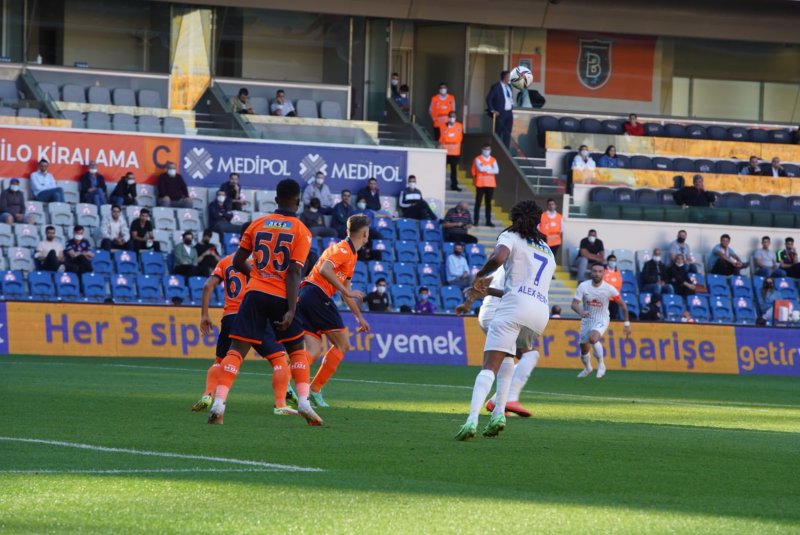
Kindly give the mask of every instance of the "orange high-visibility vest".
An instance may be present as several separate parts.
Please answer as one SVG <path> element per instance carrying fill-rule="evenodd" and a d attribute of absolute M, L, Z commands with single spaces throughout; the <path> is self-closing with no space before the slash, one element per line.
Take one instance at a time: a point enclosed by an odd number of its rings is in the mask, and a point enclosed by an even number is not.
<path fill-rule="evenodd" d="M 462 123 L 456 121 L 453 125 L 447 124 L 441 129 L 439 141 L 440 143 L 440 148 L 445 149 L 448 156 L 461 156 L 461 146 L 463 139 L 463 128 Z"/>
<path fill-rule="evenodd" d="M 547 245 L 552 247 L 562 244 L 562 215 L 556 211 L 555 217 L 550 218 L 546 210 L 541 216 L 539 228 L 542 233 L 546 235 L 547 239 Z"/>
<path fill-rule="evenodd" d="M 620 271 L 612 271 L 607 269 L 604 271 L 603 280 L 612 286 L 620 293 L 622 286 L 622 277 Z M 618 297 L 611 298 L 610 301 L 616 301 L 620 300 L 620 296 L 616 296 Z"/>
<path fill-rule="evenodd" d="M 496 175 L 493 173 L 487 173 L 478 170 L 477 166 L 478 162 L 485 166 L 493 166 L 496 164 L 496 160 L 492 155 L 485 159 L 482 154 L 473 159 L 472 171 L 474 186 L 477 188 L 485 187 L 494 188 L 496 187 Z"/>
<path fill-rule="evenodd" d="M 455 111 L 455 107 L 456 103 L 453 95 L 448 94 L 443 100 L 438 93 L 432 96 L 429 112 L 433 122 L 433 126 L 441 129 L 447 124 L 447 120 L 449 113 Z"/>

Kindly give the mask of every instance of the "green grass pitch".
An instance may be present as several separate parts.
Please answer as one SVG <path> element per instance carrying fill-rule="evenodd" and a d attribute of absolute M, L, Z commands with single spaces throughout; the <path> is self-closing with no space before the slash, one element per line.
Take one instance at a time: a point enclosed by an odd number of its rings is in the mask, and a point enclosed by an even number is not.
<path fill-rule="evenodd" d="M 467 413 L 476 368 L 344 364 L 324 392 L 334 408 L 321 411 L 327 426 L 310 428 L 299 418 L 273 416 L 268 365 L 248 359 L 230 397 L 224 426 L 206 426 L 205 417 L 188 410 L 201 393 L 208 362 L 149 359 L 45 358 L 14 356 L 0 359 L 0 383 L 4 416 L 0 439 L 0 533 L 382 533 L 800 533 L 800 384 L 791 378 L 610 372 L 605 379 L 575 379 L 575 370 L 536 370 L 521 399 L 536 412 L 533 419 L 513 418 L 500 438 L 460 443 L 451 439 Z"/>

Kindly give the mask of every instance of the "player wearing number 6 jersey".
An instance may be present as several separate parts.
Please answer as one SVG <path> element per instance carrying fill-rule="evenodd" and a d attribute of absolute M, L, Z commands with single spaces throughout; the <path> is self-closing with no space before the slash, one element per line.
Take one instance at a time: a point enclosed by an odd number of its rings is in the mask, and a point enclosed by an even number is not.
<path fill-rule="evenodd" d="M 506 279 L 503 295 L 488 329 L 484 350 L 484 366 L 475 381 L 469 415 L 466 422 L 459 430 L 455 438 L 463 441 L 475 437 L 479 414 L 496 377 L 498 382 L 495 406 L 490 419 L 483 432 L 484 437 L 496 437 L 506 426 L 505 410 L 513 373 L 513 358 L 519 336 L 538 336 L 544 331 L 549 319 L 548 292 L 555 268 L 554 256 L 546 243 L 546 238 L 538 229 L 542 211 L 534 201 L 521 201 L 513 207 L 510 214 L 512 225 L 499 235 L 494 251 L 483 267 L 478 271 L 473 287 L 475 294 L 483 294 L 491 281 L 489 276 L 503 264 L 505 268 Z M 504 361 L 511 365 L 501 366 Z"/>
<path fill-rule="evenodd" d="M 277 184 L 276 201 L 278 208 L 274 213 L 257 219 L 251 223 L 243 234 L 233 260 L 233 267 L 249 278 L 246 293 L 231 329 L 231 346 L 222 362 L 214 401 L 209 414 L 209 423 L 218 423 L 225 411 L 227 396 L 237 376 L 243 359 L 254 344 L 260 344 L 267 336 L 282 344 L 289 354 L 292 375 L 295 381 L 299 398 L 298 411 L 310 425 L 319 425 L 323 422 L 312 409 L 308 400 L 309 384 L 309 357 L 304 348 L 302 326 L 295 313 L 303 267 L 309 252 L 312 238 L 309 229 L 295 216 L 300 200 L 300 186 L 295 180 L 287 179 Z M 246 261 L 251 254 L 253 261 L 252 270 Z"/>

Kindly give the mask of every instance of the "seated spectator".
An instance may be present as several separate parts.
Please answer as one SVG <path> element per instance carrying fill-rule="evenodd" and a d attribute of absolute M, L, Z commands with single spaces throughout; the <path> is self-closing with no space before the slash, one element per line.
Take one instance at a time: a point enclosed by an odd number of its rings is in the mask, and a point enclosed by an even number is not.
<path fill-rule="evenodd" d="M 211 241 L 213 232 L 209 229 L 203 231 L 201 242 L 196 243 L 195 248 L 197 255 L 197 259 L 198 275 L 203 276 L 209 276 L 212 272 L 221 258 L 216 246 Z"/>
<path fill-rule="evenodd" d="M 313 237 L 338 237 L 338 232 L 332 228 L 326 226 L 323 215 L 320 208 L 320 199 L 316 197 L 311 199 L 309 204 L 304 205 L 304 209 L 299 218 L 302 223 L 307 226 Z"/>
<path fill-rule="evenodd" d="M 302 202 L 303 206 L 308 206 L 312 198 L 317 198 L 320 202 L 320 209 L 324 215 L 329 215 L 332 213 L 333 203 L 333 196 L 330 189 L 325 182 L 325 175 L 322 171 L 318 171 L 313 182 L 309 183 L 303 191 Z"/>
<path fill-rule="evenodd" d="M 684 230 L 680 230 L 677 235 L 677 239 L 670 243 L 668 250 L 669 256 L 669 263 L 670 265 L 675 262 L 678 255 L 682 255 L 687 267 L 688 272 L 693 273 L 698 273 L 699 265 L 696 260 L 687 241 L 687 232 Z"/>
<path fill-rule="evenodd" d="M 129 227 L 119 205 L 112 206 L 110 216 L 103 216 L 101 223 L 101 248 L 105 250 L 120 249 L 130 249 L 129 243 L 130 237 Z"/>
<path fill-rule="evenodd" d="M 447 212 L 441 226 L 443 230 L 443 234 L 444 240 L 448 242 L 477 243 L 478 238 L 467 233 L 473 226 L 473 220 L 468 208 L 468 203 L 465 201 L 461 201 Z"/>
<path fill-rule="evenodd" d="M 540 231 L 547 237 L 547 244 L 550 248 L 557 263 L 559 260 L 558 254 L 562 243 L 562 215 L 558 213 L 556 203 L 554 199 L 547 199 L 547 209 L 542 214 L 539 225 Z"/>
<path fill-rule="evenodd" d="M 107 203 L 108 194 L 104 176 L 98 173 L 98 168 L 96 162 L 89 162 L 88 171 L 81 176 L 79 180 L 79 190 L 81 202 L 93 204 L 97 206 L 99 210 L 102 205 Z"/>
<path fill-rule="evenodd" d="M 420 287 L 417 301 L 414 308 L 414 312 L 418 314 L 433 314 L 435 310 L 434 304 L 429 300 L 430 294 L 428 287 Z"/>
<path fill-rule="evenodd" d="M 621 292 L 622 284 L 622 277 L 617 265 L 617 259 L 615 255 L 611 254 L 607 258 L 606 268 L 603 277 L 604 281 L 616 289 L 618 293 Z M 622 298 L 619 295 L 613 298 L 610 298 L 608 307 L 610 316 L 612 320 L 619 318 L 619 300 Z"/>
<path fill-rule="evenodd" d="M 367 208 L 377 212 L 382 209 L 382 204 L 380 200 L 380 194 L 377 179 L 371 177 L 368 181 L 367 186 L 358 191 L 357 198 L 363 197 L 367 204 Z"/>
<path fill-rule="evenodd" d="M 772 158 L 770 166 L 766 174 L 767 176 L 778 177 L 786 177 L 787 174 L 780 161 L 780 158 L 776 156 Z"/>
<path fill-rule="evenodd" d="M 399 87 L 399 91 L 391 97 L 397 105 L 404 113 L 409 114 L 410 112 L 410 102 L 409 97 L 410 89 L 408 85 L 404 84 Z"/>
<path fill-rule="evenodd" d="M 645 132 L 644 131 L 644 125 L 638 122 L 638 118 L 636 114 L 631 113 L 628 117 L 628 121 L 623 124 L 624 130 L 627 135 L 636 136 L 643 136 Z"/>
<path fill-rule="evenodd" d="M 208 228 L 213 231 L 221 235 L 225 233 L 238 233 L 240 229 L 240 225 L 232 223 L 233 214 L 230 203 L 227 198 L 225 191 L 221 189 L 217 191 L 215 200 L 208 205 Z"/>
<path fill-rule="evenodd" d="M 380 210 L 376 211 L 370 208 L 367 198 L 359 197 L 356 204 L 356 208 L 353 212 L 353 215 L 365 214 L 373 224 L 376 218 L 391 218 L 386 211 Z M 374 239 L 382 239 L 376 236 L 375 235 Z M 370 230 L 377 232 L 374 228 Z M 372 231 L 371 236 L 372 238 Z"/>
<path fill-rule="evenodd" d="M 579 245 L 579 254 L 576 260 L 578 282 L 582 282 L 587 279 L 587 270 L 592 266 L 599 264 L 605 264 L 605 255 L 603 242 L 597 238 L 597 234 L 596 230 L 592 229 L 588 232 L 588 237 L 582 239 Z"/>
<path fill-rule="evenodd" d="M 193 204 L 183 177 L 178 173 L 174 163 L 170 162 L 167 165 L 167 171 L 159 176 L 157 186 L 158 206 L 164 207 L 185 208 L 191 208 Z"/>
<path fill-rule="evenodd" d="M 794 245 L 794 239 L 788 236 L 784 241 L 784 248 L 777 253 L 777 258 L 780 268 L 785 271 L 786 276 L 793 278 L 800 278 L 800 259 Z"/>
<path fill-rule="evenodd" d="M 277 90 L 275 99 L 274 99 L 270 106 L 270 111 L 273 116 L 292 117 L 296 117 L 296 112 L 292 102 L 286 99 L 284 90 Z"/>
<path fill-rule="evenodd" d="M 606 150 L 603 156 L 602 155 L 597 163 L 597 167 L 604 168 L 619 168 L 624 167 L 623 163 L 617 156 L 616 151 L 616 147 L 613 145 L 609 145 Z"/>
<path fill-rule="evenodd" d="M 121 177 L 111 194 L 110 198 L 110 202 L 115 205 L 122 206 L 137 205 L 137 196 L 135 176 L 132 172 L 128 172 L 125 176 Z"/>
<path fill-rule="evenodd" d="M 50 225 L 46 227 L 44 240 L 40 241 L 36 248 L 34 259 L 38 270 L 63 272 L 65 270 L 64 261 L 64 248 L 60 240 L 56 238 L 55 226 Z"/>
<path fill-rule="evenodd" d="M 463 289 L 472 284 L 472 277 L 466 257 L 464 254 L 464 247 L 462 243 L 456 243 L 452 253 L 447 257 L 446 264 L 446 279 L 448 284 L 452 286 L 457 286 Z"/>
<path fill-rule="evenodd" d="M 425 200 L 421 192 L 417 187 L 416 177 L 413 175 L 409 175 L 407 183 L 407 187 L 401 190 L 398 201 L 398 205 L 402 217 L 419 220 L 433 220 L 437 219 L 435 215 L 428 204 Z"/>
<path fill-rule="evenodd" d="M 727 234 L 723 234 L 720 239 L 720 243 L 713 248 L 710 254 L 708 265 L 712 266 L 709 273 L 727 276 L 732 275 L 739 275 L 740 270 L 743 266 L 742 261 L 730 246 L 730 236 Z"/>
<path fill-rule="evenodd" d="M 696 292 L 696 287 L 689 275 L 689 269 L 682 254 L 677 254 L 667 271 L 667 281 L 673 288 L 675 293 L 682 296 L 692 295 Z"/>
<path fill-rule="evenodd" d="M 391 303 L 389 295 L 387 292 L 387 281 L 383 278 L 379 278 L 376 282 L 376 287 L 374 291 L 367 294 L 365 300 L 370 312 L 386 312 L 391 310 Z"/>
<path fill-rule="evenodd" d="M 91 261 L 94 255 L 91 248 L 89 241 L 84 238 L 84 227 L 80 225 L 75 225 L 73 233 L 73 238 L 68 241 L 64 250 L 66 271 L 78 274 L 79 276 L 85 273 L 92 272 L 93 270 Z"/>
<path fill-rule="evenodd" d="M 594 170 L 596 166 L 595 162 L 590 156 L 588 147 L 585 145 L 581 145 L 578 154 L 574 158 L 571 167 L 572 170 Z"/>
<path fill-rule="evenodd" d="M 746 175 L 759 176 L 763 174 L 762 170 L 760 166 L 760 159 L 756 156 L 751 156 L 747 165 L 743 167 L 740 171 L 739 175 Z"/>
<path fill-rule="evenodd" d="M 16 178 L 12 178 L 9 183 L 9 187 L 0 193 L 0 223 L 5 223 L 10 225 L 18 222 L 25 223 L 34 223 L 33 217 L 26 216 L 26 208 L 24 195 L 20 188 L 20 181 Z"/>
<path fill-rule="evenodd" d="M 347 221 L 352 214 L 353 216 L 353 207 L 351 203 L 352 193 L 347 189 L 341 191 L 341 198 L 340 202 L 334 205 L 332 212 L 332 218 L 331 227 L 336 230 L 339 238 L 344 239 L 347 235 Z"/>
<path fill-rule="evenodd" d="M 761 240 L 761 247 L 754 252 L 753 257 L 755 265 L 755 275 L 765 277 L 782 277 L 786 276 L 786 272 L 780 268 L 779 262 L 777 258 L 778 255 L 773 255 L 770 250 L 771 240 L 769 236 L 764 236 Z"/>
<path fill-rule="evenodd" d="M 233 210 L 242 211 L 249 203 L 243 195 L 239 182 L 239 175 L 236 173 L 230 173 L 228 181 L 220 185 L 219 189 L 224 191 L 230 203 L 230 208 Z"/>
<path fill-rule="evenodd" d="M 763 324 L 768 323 L 774 318 L 774 303 L 781 298 L 780 292 L 776 289 L 774 280 L 770 277 L 770 278 L 765 279 L 761 290 L 756 293 L 758 309 L 759 309 L 759 323 Z"/>
<path fill-rule="evenodd" d="M 662 299 L 660 293 L 657 292 L 652 294 L 649 301 L 641 308 L 640 312 L 639 319 L 643 321 L 662 321 L 662 312 L 661 305 Z"/>
<path fill-rule="evenodd" d="M 557 319 L 561 318 L 561 311 L 562 313 L 561 307 L 557 305 L 553 305 L 551 308 L 550 313 L 550 318 L 553 319 Z"/>
<path fill-rule="evenodd" d="M 47 203 L 52 202 L 64 202 L 64 193 L 62 188 L 57 186 L 55 179 L 52 174 L 48 172 L 49 162 L 44 158 L 39 161 L 39 169 L 30 175 L 30 187 L 35 200 L 41 202 Z"/>
<path fill-rule="evenodd" d="M 146 208 L 142 208 L 139 213 L 139 217 L 132 222 L 130 227 L 131 249 L 137 252 L 144 250 L 160 251 L 160 246 L 159 242 L 154 240 L 153 229 L 152 223 L 150 219 L 150 210 Z"/>
<path fill-rule="evenodd" d="M 186 230 L 182 235 L 182 243 L 175 245 L 173 251 L 173 267 L 172 274 L 188 277 L 197 275 L 197 269 L 198 255 L 196 250 L 193 246 L 193 232 Z"/>
<path fill-rule="evenodd" d="M 643 286 L 642 291 L 646 293 L 657 293 L 670 294 L 674 293 L 673 287 L 668 283 L 666 269 L 661 254 L 660 248 L 654 248 L 652 258 L 644 264 L 641 275 Z"/>
<path fill-rule="evenodd" d="M 706 191 L 704 187 L 704 181 L 702 176 L 698 174 L 693 176 L 693 186 L 687 187 L 683 187 L 674 193 L 674 199 L 677 204 L 685 208 L 690 207 L 713 207 L 715 201 L 715 197 L 714 193 Z"/>
<path fill-rule="evenodd" d="M 241 88 L 236 96 L 231 101 L 231 108 L 234 113 L 245 114 L 254 114 L 254 111 L 251 106 L 249 100 L 249 92 L 247 88 Z"/>

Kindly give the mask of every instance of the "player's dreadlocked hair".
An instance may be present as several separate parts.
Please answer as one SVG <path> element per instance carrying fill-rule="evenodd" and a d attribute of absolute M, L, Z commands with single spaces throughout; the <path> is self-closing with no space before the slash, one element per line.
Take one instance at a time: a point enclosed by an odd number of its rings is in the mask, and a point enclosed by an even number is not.
<path fill-rule="evenodd" d="M 537 229 L 541 219 L 542 210 L 534 200 L 526 200 L 519 202 L 512 207 L 510 214 L 512 222 L 511 226 L 506 229 L 519 234 L 522 238 L 532 240 L 538 243 L 546 243 L 546 236 Z"/>

